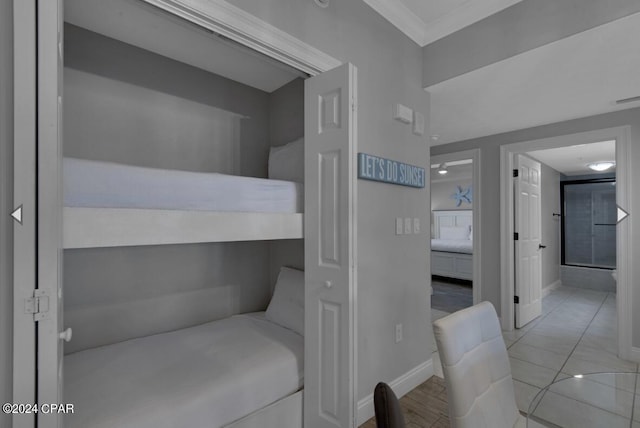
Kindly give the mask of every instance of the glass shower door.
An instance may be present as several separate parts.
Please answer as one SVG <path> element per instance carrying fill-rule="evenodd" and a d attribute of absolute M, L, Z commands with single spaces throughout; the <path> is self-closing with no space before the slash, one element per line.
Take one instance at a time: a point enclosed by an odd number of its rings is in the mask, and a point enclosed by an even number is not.
<path fill-rule="evenodd" d="M 563 202 L 563 227 L 562 264 L 566 265 L 596 267 L 613 269 L 616 265 L 616 197 L 615 179 L 602 179 L 591 181 L 587 180 L 561 183 Z"/>

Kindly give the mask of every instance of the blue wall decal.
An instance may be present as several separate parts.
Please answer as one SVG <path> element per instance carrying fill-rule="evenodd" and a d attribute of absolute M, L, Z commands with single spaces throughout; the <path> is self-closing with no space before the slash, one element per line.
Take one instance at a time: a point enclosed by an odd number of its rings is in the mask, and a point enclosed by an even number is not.
<path fill-rule="evenodd" d="M 363 153 L 358 153 L 358 178 L 363 179 L 419 188 L 425 188 L 425 169 L 420 167 Z"/>
<path fill-rule="evenodd" d="M 456 202 L 456 206 L 458 207 L 464 202 L 471 204 L 473 197 L 472 186 L 470 186 L 466 189 L 464 189 L 460 186 L 456 186 L 457 188 L 456 192 L 452 196 L 451 194 L 451 199 L 454 199 Z"/>

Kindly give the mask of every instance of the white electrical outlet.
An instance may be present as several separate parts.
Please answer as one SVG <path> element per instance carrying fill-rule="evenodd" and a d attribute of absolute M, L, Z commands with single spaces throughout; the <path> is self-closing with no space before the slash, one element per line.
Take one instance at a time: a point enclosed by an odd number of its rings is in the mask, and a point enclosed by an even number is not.
<path fill-rule="evenodd" d="M 403 340 L 403 335 L 402 324 L 400 323 L 401 324 L 396 324 L 395 329 L 395 342 L 398 343 Z"/>
<path fill-rule="evenodd" d="M 399 217 L 397 217 L 396 220 L 396 235 L 402 235 L 403 233 L 403 219 Z"/>
<path fill-rule="evenodd" d="M 420 219 L 418 218 L 413 218 L 413 233 L 416 234 L 420 234 Z"/>
<path fill-rule="evenodd" d="M 408 234 L 407 235 L 412 233 L 412 219 L 410 218 L 405 218 L 404 221 L 404 234 Z"/>

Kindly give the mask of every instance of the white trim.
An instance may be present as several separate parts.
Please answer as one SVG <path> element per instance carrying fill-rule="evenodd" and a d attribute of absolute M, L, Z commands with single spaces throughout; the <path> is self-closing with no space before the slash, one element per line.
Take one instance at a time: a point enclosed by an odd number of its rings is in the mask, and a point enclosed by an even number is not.
<path fill-rule="evenodd" d="M 313 76 L 339 66 L 342 62 L 241 9 L 223 0 L 142 0 L 148 3 L 195 24 L 231 39 Z"/>
<path fill-rule="evenodd" d="M 635 363 L 640 363 L 640 348 L 636 347 L 631 347 L 630 351 L 629 358 L 627 358 L 628 361 L 637 362 Z"/>
<path fill-rule="evenodd" d="M 426 22 L 409 8 L 402 1 L 392 0 L 363 0 L 373 9 L 401 31 L 408 37 L 422 47 L 434 42 L 461 29 L 522 1 L 523 0 L 485 0 L 481 2 L 466 2 L 462 5 L 435 19 Z"/>
<path fill-rule="evenodd" d="M 616 155 L 617 203 L 624 209 L 629 211 L 631 186 L 630 175 L 631 167 L 630 146 L 631 142 L 630 126 L 617 127 L 528 141 L 507 144 L 500 147 L 500 163 L 501 225 L 500 235 L 501 247 L 501 324 L 504 331 L 514 330 L 514 307 L 512 303 L 514 294 L 514 278 L 513 215 L 513 182 L 512 178 L 513 158 L 514 154 L 537 150 L 548 149 L 616 139 Z M 631 223 L 625 219 L 617 229 L 617 261 L 618 277 L 616 294 L 618 318 L 618 353 L 621 359 L 632 359 L 631 337 L 632 321 L 632 293 L 628 260 L 632 260 L 631 253 Z"/>
<path fill-rule="evenodd" d="M 429 359 L 389 383 L 395 394 L 400 398 L 427 380 L 434 375 L 433 363 L 433 359 Z M 375 412 L 374 413 L 373 393 L 371 393 L 358 402 L 357 409 L 357 425 L 359 426 L 374 416 Z"/>
<path fill-rule="evenodd" d="M 385 0 L 364 0 L 368 5 L 421 47 L 426 44 L 426 25 L 424 21 L 413 12 L 402 2 Z"/>
<path fill-rule="evenodd" d="M 243 241 L 284 239 L 298 239 L 303 237 L 303 214 L 299 213 L 216 212 L 210 211 L 167 210 L 118 208 L 92 208 L 64 207 L 64 221 L 63 242 L 64 248 L 82 248 L 177 244 L 184 243 Z"/>
<path fill-rule="evenodd" d="M 465 159 L 472 159 L 473 163 L 472 179 L 473 191 L 472 212 L 473 210 L 473 240 L 474 244 L 473 261 L 473 284 L 472 286 L 473 300 L 474 305 L 482 301 L 482 270 L 482 253 L 481 206 L 481 178 L 480 174 L 481 168 L 481 162 L 480 149 L 468 150 L 437 155 L 431 157 L 430 163 L 438 163 L 447 162 Z"/>
<path fill-rule="evenodd" d="M 560 278 L 552 283 L 543 288 L 541 294 L 541 298 L 543 298 L 548 295 L 554 290 L 558 288 L 562 285 Z"/>

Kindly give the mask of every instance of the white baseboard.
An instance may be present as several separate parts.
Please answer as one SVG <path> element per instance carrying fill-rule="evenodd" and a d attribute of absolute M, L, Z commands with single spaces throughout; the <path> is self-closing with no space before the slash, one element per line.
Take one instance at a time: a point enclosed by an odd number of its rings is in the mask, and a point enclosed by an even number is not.
<path fill-rule="evenodd" d="M 636 347 L 631 347 L 631 349 L 630 360 L 634 362 L 639 363 L 640 361 L 640 348 Z"/>
<path fill-rule="evenodd" d="M 542 298 L 546 296 L 552 292 L 550 291 L 552 291 L 558 288 L 562 285 L 562 283 L 560 279 L 559 279 L 554 282 L 550 284 L 542 289 L 541 296 Z"/>
<path fill-rule="evenodd" d="M 399 398 L 403 396 L 434 375 L 433 363 L 432 359 L 427 360 L 406 373 L 392 381 L 388 383 L 398 397 Z M 374 416 L 373 392 L 358 402 L 358 406 L 357 425 L 359 426 Z"/>

